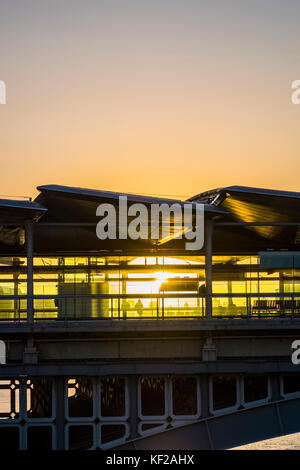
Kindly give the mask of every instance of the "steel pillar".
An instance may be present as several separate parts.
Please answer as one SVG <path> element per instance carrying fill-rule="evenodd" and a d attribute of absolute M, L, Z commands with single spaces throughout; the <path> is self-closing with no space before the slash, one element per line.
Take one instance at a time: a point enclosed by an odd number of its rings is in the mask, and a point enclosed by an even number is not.
<path fill-rule="evenodd" d="M 130 427 L 130 439 L 136 439 L 138 436 L 138 377 L 135 375 L 133 375 L 128 378 L 129 400 L 129 405 Z"/>
<path fill-rule="evenodd" d="M 55 379 L 55 386 L 56 404 L 55 411 L 56 433 L 56 450 L 65 450 L 65 378 L 58 375 Z"/>
<path fill-rule="evenodd" d="M 278 374 L 271 374 L 269 380 L 270 380 L 271 396 L 271 401 L 277 401 L 283 398 L 281 396 L 280 381 L 280 375 Z"/>
<path fill-rule="evenodd" d="M 206 280 L 205 284 L 206 288 L 206 308 L 205 310 L 206 314 L 206 318 L 212 318 L 212 247 L 213 225 L 213 221 L 207 218 L 205 221 L 205 274 Z"/>
<path fill-rule="evenodd" d="M 33 291 L 33 231 L 33 224 L 32 220 L 26 220 L 25 223 L 26 248 L 27 264 L 27 320 L 29 323 L 33 323 L 34 319 Z"/>
<path fill-rule="evenodd" d="M 210 416 L 210 400 L 209 379 L 209 375 L 207 374 L 201 374 L 200 376 L 200 380 L 201 400 L 201 417 L 206 418 Z"/>

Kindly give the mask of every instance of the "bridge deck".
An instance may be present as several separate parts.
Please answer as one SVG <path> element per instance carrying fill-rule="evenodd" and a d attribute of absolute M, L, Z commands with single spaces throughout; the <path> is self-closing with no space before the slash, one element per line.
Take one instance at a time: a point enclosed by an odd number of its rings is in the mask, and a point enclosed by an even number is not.
<path fill-rule="evenodd" d="M 1 333 L 52 333 L 84 332 L 101 332 L 105 333 L 126 332 L 166 332 L 179 331 L 183 332 L 204 331 L 217 331 L 224 330 L 228 331 L 247 330 L 251 331 L 262 330 L 295 330 L 300 329 L 300 318 L 270 318 L 266 319 L 260 318 L 243 319 L 237 318 L 236 319 L 228 318 L 223 319 L 219 318 L 214 319 L 196 318 L 194 319 L 170 319 L 136 320 L 132 319 L 122 320 L 109 320 L 105 319 L 73 321 L 37 321 L 32 324 L 25 322 L 1 322 Z"/>
<path fill-rule="evenodd" d="M 117 448 L 119 450 L 157 450 L 161 449 L 168 450 L 208 450 L 227 449 L 250 443 L 294 433 L 300 431 L 300 398 L 287 399 L 261 405 L 248 409 L 239 410 L 234 412 L 199 420 L 198 422 L 160 432 L 156 434 L 129 441 Z"/>

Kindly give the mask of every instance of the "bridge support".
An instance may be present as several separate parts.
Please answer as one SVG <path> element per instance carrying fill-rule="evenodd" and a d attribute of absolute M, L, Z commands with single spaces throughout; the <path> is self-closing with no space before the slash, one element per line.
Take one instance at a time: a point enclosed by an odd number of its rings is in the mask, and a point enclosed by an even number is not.
<path fill-rule="evenodd" d="M 33 291 L 33 231 L 33 224 L 32 220 L 25 220 L 25 229 L 27 260 L 27 320 L 29 323 L 33 323 L 34 319 Z"/>
<path fill-rule="evenodd" d="M 271 374 L 270 377 L 271 396 L 271 401 L 277 401 L 281 399 L 280 386 L 280 375 L 276 374 Z"/>
<path fill-rule="evenodd" d="M 56 404 L 56 450 L 65 450 L 65 405 L 64 401 L 65 387 L 65 381 L 64 377 L 58 376 L 55 379 Z"/>
<path fill-rule="evenodd" d="M 136 439 L 138 436 L 138 380 L 136 375 L 131 375 L 128 380 L 129 398 L 130 421 L 130 439 Z"/>
<path fill-rule="evenodd" d="M 206 318 L 212 318 L 212 248 L 213 226 L 213 221 L 210 219 L 205 219 L 205 237 L 204 241 L 205 245 L 205 270 L 206 284 L 205 282 L 206 288 L 206 308 L 205 310 L 206 314 Z"/>
<path fill-rule="evenodd" d="M 37 364 L 38 360 L 38 353 L 37 349 L 34 344 L 34 340 L 33 337 L 29 337 L 27 340 L 27 342 L 23 352 L 23 363 L 26 364 Z"/>
<path fill-rule="evenodd" d="M 217 360 L 217 352 L 215 344 L 213 344 L 212 337 L 208 337 L 205 341 L 202 351 L 202 360 L 209 362 L 207 361 L 213 362 Z"/>
<path fill-rule="evenodd" d="M 209 378 L 208 374 L 201 374 L 200 376 L 201 396 L 201 414 L 203 418 L 207 418 L 211 415 L 210 410 L 210 405 L 209 407 L 210 399 L 209 382 Z"/>

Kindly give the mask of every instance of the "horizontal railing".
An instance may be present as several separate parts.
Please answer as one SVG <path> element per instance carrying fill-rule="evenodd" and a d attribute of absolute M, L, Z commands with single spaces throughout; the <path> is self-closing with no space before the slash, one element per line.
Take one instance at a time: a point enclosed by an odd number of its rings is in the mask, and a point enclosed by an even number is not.
<path fill-rule="evenodd" d="M 205 318 L 205 296 L 194 293 L 161 293 L 157 294 L 124 294 L 64 295 L 37 295 L 33 296 L 34 316 L 35 321 L 50 320 L 93 320 L 110 319 L 114 320 L 139 319 L 186 319 Z M 234 293 L 230 294 L 212 293 L 213 318 L 255 318 L 300 317 L 300 292 L 298 293 Z M 28 297 L 24 295 L 2 295 L 0 299 L 0 321 L 27 321 L 27 303 Z"/>

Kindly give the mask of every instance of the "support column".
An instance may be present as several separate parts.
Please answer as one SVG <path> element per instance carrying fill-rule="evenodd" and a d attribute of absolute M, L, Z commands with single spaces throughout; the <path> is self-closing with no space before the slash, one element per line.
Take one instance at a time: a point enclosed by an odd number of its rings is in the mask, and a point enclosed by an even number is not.
<path fill-rule="evenodd" d="M 201 401 L 201 416 L 204 418 L 211 416 L 210 409 L 210 401 L 209 380 L 209 375 L 207 374 L 201 374 L 200 377 L 200 381 Z"/>
<path fill-rule="evenodd" d="M 211 416 L 210 409 L 210 389 L 209 382 L 210 378 L 208 374 L 201 374 L 200 377 L 201 404 L 201 417 L 203 418 L 208 418 Z M 209 445 L 210 450 L 214 450 L 215 448 L 209 423 L 209 420 L 205 419 L 205 424 L 208 444 L 207 442 L 208 447 Z"/>
<path fill-rule="evenodd" d="M 18 269 L 20 265 L 19 260 L 18 258 L 14 258 L 13 261 L 13 266 L 15 270 L 13 273 L 14 293 L 15 298 L 14 303 L 14 319 L 20 321 L 21 315 L 20 299 L 17 298 L 19 293 L 19 271 Z"/>
<path fill-rule="evenodd" d="M 278 374 L 271 374 L 269 380 L 270 380 L 271 392 L 271 402 L 278 402 L 278 401 L 282 399 L 281 393 L 280 380 L 281 382 L 280 374 L 276 373 Z M 275 406 L 278 423 L 278 426 L 280 430 L 280 434 L 285 436 L 284 420 L 283 422 L 280 410 L 281 409 L 279 404 L 275 403 Z"/>
<path fill-rule="evenodd" d="M 20 419 L 22 424 L 19 429 L 20 437 L 19 446 L 19 450 L 27 450 L 27 430 L 25 426 L 24 425 L 27 412 L 27 398 L 26 400 L 27 392 L 27 376 L 19 376 L 20 389 L 19 393 L 20 405 Z"/>
<path fill-rule="evenodd" d="M 62 376 L 56 376 L 55 379 L 56 406 L 55 412 L 56 434 L 56 450 L 65 450 L 65 378 Z"/>
<path fill-rule="evenodd" d="M 33 336 L 31 336 L 27 339 L 26 346 L 24 347 L 23 356 L 23 363 L 26 364 L 37 364 L 38 360 L 38 353 L 37 349 L 34 344 L 34 340 Z"/>
<path fill-rule="evenodd" d="M 129 398 L 129 402 L 130 424 L 130 434 L 129 438 L 134 439 L 138 437 L 138 377 L 134 375 L 133 375 L 128 378 Z"/>
<path fill-rule="evenodd" d="M 25 223 L 26 250 L 27 262 L 27 320 L 29 323 L 33 323 L 34 319 L 33 292 L 33 220 L 26 220 Z"/>
<path fill-rule="evenodd" d="M 127 298 L 123 298 L 121 303 L 119 299 L 119 305 L 118 303 L 119 309 L 119 319 L 121 318 L 126 319 L 127 317 L 128 306 L 128 302 Z M 122 295 L 126 295 L 127 293 L 127 286 L 128 274 L 122 273 L 121 287 L 121 291 Z"/>
<path fill-rule="evenodd" d="M 210 219 L 205 219 L 205 237 L 204 241 L 205 245 L 205 274 L 206 280 L 205 284 L 206 288 L 206 318 L 212 318 L 212 247 L 213 225 L 213 221 Z"/>
<path fill-rule="evenodd" d="M 281 399 L 280 380 L 280 375 L 278 374 L 271 374 L 269 380 L 270 380 L 271 394 L 271 401 L 277 401 Z"/>

